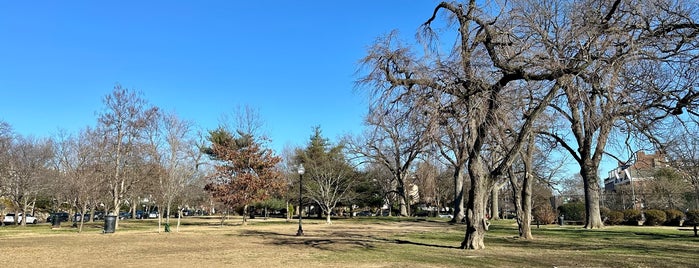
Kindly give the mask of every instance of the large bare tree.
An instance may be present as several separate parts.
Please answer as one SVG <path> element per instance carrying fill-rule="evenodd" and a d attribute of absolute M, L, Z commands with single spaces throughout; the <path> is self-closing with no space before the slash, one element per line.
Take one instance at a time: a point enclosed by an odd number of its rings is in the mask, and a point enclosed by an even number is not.
<path fill-rule="evenodd" d="M 456 41 L 446 56 L 441 55 L 439 49 L 425 51 L 424 55 L 416 55 L 408 46 L 398 43 L 392 35 L 378 41 L 370 50 L 363 63 L 370 69 L 363 81 L 374 88 L 374 93 L 384 103 L 396 103 L 410 99 L 413 105 L 433 102 L 435 96 L 450 95 L 450 102 L 456 104 L 468 114 L 469 121 L 466 131 L 470 135 L 464 142 L 468 152 L 467 168 L 470 181 L 466 211 L 466 234 L 461 246 L 466 249 L 481 249 L 485 247 L 483 239 L 488 227 L 486 216 L 486 205 L 490 190 L 495 182 L 501 178 L 514 160 L 532 128 L 533 122 L 559 90 L 560 85 L 553 81 L 567 74 L 574 74 L 585 68 L 574 61 L 555 54 L 548 54 L 543 43 L 551 43 L 551 36 L 537 32 L 539 25 L 525 24 L 523 14 L 527 12 L 516 9 L 517 5 L 506 5 L 512 10 L 490 15 L 481 7 L 474 0 L 464 4 L 456 2 L 441 2 L 434 10 L 433 14 L 423 25 L 423 36 L 428 48 L 441 48 L 439 44 L 428 46 L 438 39 L 437 32 L 432 27 L 440 14 L 445 14 L 451 22 L 444 27 L 456 33 Z M 538 83 L 538 90 L 531 93 L 532 104 L 521 109 L 524 121 L 509 131 L 514 137 L 510 144 L 503 144 L 502 158 L 496 160 L 483 158 L 494 142 L 490 137 L 502 135 L 498 122 L 504 121 L 498 115 L 507 96 L 520 96 L 512 93 L 518 91 L 521 84 Z M 451 103 L 444 103 L 445 109 Z"/>
<path fill-rule="evenodd" d="M 421 114 L 411 109 L 412 105 L 407 104 L 403 101 L 387 105 L 380 103 L 373 105 L 372 109 L 367 117 L 366 122 L 368 129 L 363 136 L 348 143 L 348 148 L 351 153 L 362 157 L 387 169 L 392 175 L 392 180 L 388 185 L 395 185 L 395 193 L 399 198 L 400 216 L 410 216 L 409 206 L 410 202 L 407 185 L 413 163 L 424 150 L 428 141 L 424 126 L 420 121 Z"/>
<path fill-rule="evenodd" d="M 658 0 L 641 2 L 630 0 L 602 1 L 590 0 L 555 6 L 550 3 L 543 3 L 540 10 L 550 10 L 552 20 L 566 19 L 572 22 L 560 29 L 565 31 L 566 40 L 585 69 L 575 74 L 567 75 L 560 80 L 564 93 L 551 104 L 552 111 L 560 115 L 558 119 L 566 124 L 570 131 L 564 132 L 542 131 L 547 135 L 556 139 L 573 157 L 579 166 L 585 190 L 586 217 L 585 228 L 601 228 L 603 224 L 600 214 L 600 181 L 598 170 L 611 134 L 615 128 L 622 128 L 626 131 L 646 132 L 661 120 L 695 108 L 699 94 L 692 79 L 681 79 L 687 72 L 691 73 L 696 64 L 699 27 L 696 23 L 696 3 Z M 571 53 L 552 46 L 556 53 Z"/>
<path fill-rule="evenodd" d="M 116 216 L 118 215 L 123 197 L 140 178 L 133 173 L 125 172 L 131 170 L 140 171 L 136 166 L 145 164 L 142 160 L 143 153 L 140 149 L 143 142 L 144 130 L 152 121 L 157 113 L 158 109 L 151 106 L 134 91 L 117 84 L 111 93 L 104 98 L 103 102 L 105 106 L 98 119 L 98 131 L 107 143 L 105 148 L 106 172 L 106 181 L 112 200 L 111 208 Z M 118 220 L 116 226 L 118 227 Z"/>

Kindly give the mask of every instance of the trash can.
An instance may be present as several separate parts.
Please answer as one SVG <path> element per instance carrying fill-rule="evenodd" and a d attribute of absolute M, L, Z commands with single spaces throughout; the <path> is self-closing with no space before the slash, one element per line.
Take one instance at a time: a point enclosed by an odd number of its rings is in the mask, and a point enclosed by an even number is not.
<path fill-rule="evenodd" d="M 51 215 L 51 220 L 52 228 L 60 228 L 60 217 L 58 215 L 54 214 L 55 215 Z"/>
<path fill-rule="evenodd" d="M 564 216 L 560 216 L 559 219 L 559 225 L 562 226 L 564 225 Z"/>
<path fill-rule="evenodd" d="M 103 233 L 113 233 L 115 232 L 115 228 L 116 220 L 117 216 L 113 215 L 108 215 L 104 217 L 104 228 Z"/>

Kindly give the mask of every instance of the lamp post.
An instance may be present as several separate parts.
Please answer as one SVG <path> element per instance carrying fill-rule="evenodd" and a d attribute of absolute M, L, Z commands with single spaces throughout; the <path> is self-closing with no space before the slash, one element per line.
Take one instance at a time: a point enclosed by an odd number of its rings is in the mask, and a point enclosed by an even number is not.
<path fill-rule="evenodd" d="M 299 225 L 298 230 L 296 235 L 299 236 L 303 236 L 302 221 L 302 180 L 305 170 L 302 164 L 299 164 L 298 171 L 299 177 L 300 175 L 299 188 Z"/>

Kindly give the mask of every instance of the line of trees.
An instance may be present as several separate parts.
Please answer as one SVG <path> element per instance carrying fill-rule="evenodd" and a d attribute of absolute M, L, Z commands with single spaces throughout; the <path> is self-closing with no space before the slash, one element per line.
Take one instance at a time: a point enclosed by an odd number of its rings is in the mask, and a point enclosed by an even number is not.
<path fill-rule="evenodd" d="M 416 44 L 401 41 L 395 32 L 378 39 L 363 60 L 364 73 L 358 84 L 370 91 L 373 97 L 367 124 L 375 138 L 360 141 L 354 148 L 373 148 L 363 154 L 378 163 L 387 163 L 399 185 L 398 194 L 405 199 L 402 179 L 408 176 L 405 167 L 432 144 L 437 144 L 444 159 L 458 169 L 465 168 L 468 188 L 461 189 L 461 174 L 454 175 L 455 197 L 466 196 L 464 214 L 467 227 L 461 247 L 467 249 L 482 249 L 484 235 L 488 228 L 487 205 L 491 191 L 509 176 L 517 194 L 520 235 L 526 238 L 530 212 L 530 185 L 537 174 L 532 168 L 532 155 L 549 147 L 557 147 L 577 164 L 584 187 L 585 228 L 601 228 L 599 167 L 609 142 L 631 143 L 638 142 L 663 146 L 662 129 L 668 122 L 691 122 L 696 115 L 697 99 L 696 69 L 699 49 L 696 3 L 689 1 L 636 1 L 632 0 L 536 1 L 479 2 L 472 0 L 464 3 L 453 1 L 439 3 L 418 31 Z"/>
<path fill-rule="evenodd" d="M 286 202 L 288 212 L 295 201 L 289 190 L 301 188 L 306 199 L 297 204 L 296 213 L 303 213 L 305 204 L 316 204 L 329 221 L 335 207 L 380 207 L 389 203 L 389 216 L 395 204 L 399 216 L 415 215 L 413 204 L 420 202 L 452 207 L 453 221 L 466 223 L 462 249 L 483 249 L 490 217 L 498 218 L 497 201 L 500 188 L 506 187 L 515 212 L 521 238 L 531 238 L 530 219 L 551 213 L 536 198 L 547 195 L 539 189 L 549 189 L 565 164 L 560 159 L 569 158 L 577 166 L 585 210 L 585 229 L 602 228 L 599 167 L 604 155 L 624 162 L 624 153 L 641 144 L 668 150 L 671 160 L 683 180 L 690 182 L 698 194 L 695 150 L 680 149 L 692 145 L 680 137 L 697 129 L 699 37 L 698 7 L 696 2 L 667 0 L 491 1 L 483 3 L 473 0 L 464 2 L 452 1 L 438 3 L 419 28 L 416 42 L 402 41 L 396 31 L 379 38 L 363 57 L 358 86 L 372 93 L 364 132 L 333 144 L 321 135 L 320 127 L 314 128 L 306 148 L 292 148 L 282 158 L 267 147 L 268 139 L 259 133 L 259 118 L 248 110 L 239 113 L 235 127 L 225 124 L 196 139 L 191 124 L 148 104 L 139 94 L 118 85 L 104 100 L 95 128 L 86 128 L 77 135 L 60 135 L 56 140 L 17 139 L 6 124 L 0 126 L 1 161 L 0 192 L 18 210 L 26 211 L 49 188 L 57 204 L 67 202 L 83 212 L 101 205 L 113 213 L 146 199 L 164 211 L 194 201 L 187 192 L 205 189 L 226 211 L 242 208 L 244 223 L 250 206 L 275 198 Z M 296 169 L 303 163 L 308 179 L 300 186 Z M 59 178 L 54 187 L 48 187 L 47 178 Z"/>
<path fill-rule="evenodd" d="M 96 127 L 87 126 L 76 133 L 61 132 L 48 139 L 38 139 L 15 134 L 8 123 L 0 123 L 0 196 L 7 200 L 3 206 L 17 213 L 32 214 L 38 206 L 51 211 L 70 210 L 81 214 L 79 229 L 81 232 L 83 221 L 93 219 L 81 216 L 91 212 L 93 216 L 99 211 L 119 216 L 121 209 L 126 209 L 133 216 L 143 203 L 144 208 L 159 211 L 159 231 L 165 214 L 165 223 L 169 223 L 169 215 L 174 211 L 203 201 L 203 184 L 206 170 L 198 167 L 204 162 L 197 141 L 194 125 L 172 113 L 165 112 L 147 103 L 138 92 L 124 88 L 117 84 L 111 93 L 103 99 L 104 108 L 98 114 Z"/>

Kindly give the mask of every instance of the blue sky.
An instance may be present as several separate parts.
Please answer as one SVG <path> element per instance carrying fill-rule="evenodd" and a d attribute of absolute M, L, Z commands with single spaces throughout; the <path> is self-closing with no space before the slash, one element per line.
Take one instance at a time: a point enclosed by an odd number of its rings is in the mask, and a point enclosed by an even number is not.
<path fill-rule="evenodd" d="M 285 146 L 306 144 L 314 126 L 320 125 L 325 135 L 333 140 L 344 133 L 359 133 L 368 102 L 365 94 L 355 91 L 354 81 L 358 78 L 358 62 L 365 54 L 369 45 L 378 37 L 396 28 L 406 40 L 413 37 L 419 25 L 429 17 L 437 1 L 356 1 L 3 1 L 0 6 L 0 119 L 9 123 L 18 134 L 47 137 L 62 129 L 73 133 L 88 125 L 95 125 L 96 113 L 102 108 L 102 98 L 110 93 L 115 83 L 140 91 L 149 102 L 194 122 L 203 129 L 215 128 L 223 114 L 231 114 L 238 106 L 245 105 L 258 109 L 275 151 Z"/>

